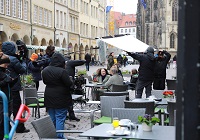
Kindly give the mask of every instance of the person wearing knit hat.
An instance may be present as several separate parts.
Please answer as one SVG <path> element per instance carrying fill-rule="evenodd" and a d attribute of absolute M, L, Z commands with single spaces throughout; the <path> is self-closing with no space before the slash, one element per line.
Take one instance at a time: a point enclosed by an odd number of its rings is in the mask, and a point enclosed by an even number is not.
<path fill-rule="evenodd" d="M 34 53 L 33 53 L 30 58 L 31 61 L 28 63 L 28 72 L 31 73 L 34 79 L 35 84 L 37 91 L 39 87 L 39 81 L 42 80 L 41 75 L 41 70 L 43 69 L 43 65 L 39 65 L 37 62 L 38 58 L 38 54 Z"/>
<path fill-rule="evenodd" d="M 34 53 L 33 53 L 30 58 L 31 61 L 36 61 L 38 58 L 38 54 Z"/>
<path fill-rule="evenodd" d="M 0 88 L 6 96 L 8 100 L 8 108 L 9 110 L 8 115 L 10 118 L 12 110 L 12 105 L 13 97 L 11 92 L 10 89 L 17 81 L 17 79 L 15 79 L 11 78 L 6 70 L 10 62 L 9 56 L 4 54 L 3 52 L 0 52 Z M 2 140 L 4 137 L 4 122 L 3 111 L 4 113 L 3 108 L 3 103 L 1 97 L 0 99 L 0 139 Z"/>
<path fill-rule="evenodd" d="M 7 68 L 10 62 L 9 56 L 6 55 L 2 52 L 0 52 L 0 67 L 2 67 Z"/>
<path fill-rule="evenodd" d="M 44 68 L 42 72 L 42 78 L 45 85 L 46 85 L 45 90 L 44 96 L 45 100 L 44 103 L 49 115 L 54 123 L 56 130 L 64 130 L 66 117 L 68 112 L 67 109 L 72 103 L 72 97 L 70 92 L 70 88 L 73 84 L 73 83 L 70 78 L 67 71 L 65 69 L 65 58 L 59 53 L 54 53 L 52 56 L 50 65 Z M 56 138 L 65 139 L 64 134 L 62 133 L 58 133 Z"/>
<path fill-rule="evenodd" d="M 8 55 L 10 60 L 10 64 L 8 65 L 8 69 L 10 72 L 10 76 L 17 79 L 17 81 L 11 89 L 10 89 L 12 93 L 13 97 L 13 114 L 14 118 L 15 118 L 17 114 L 19 109 L 22 102 L 20 94 L 20 92 L 22 89 L 20 78 L 19 74 L 20 75 L 24 75 L 22 74 L 26 73 L 26 69 L 27 67 L 25 61 L 20 61 L 16 55 L 17 52 L 16 45 L 14 42 L 6 41 L 2 43 L 2 52 L 7 55 Z M 25 127 L 24 123 L 19 123 L 16 130 L 16 133 L 26 133 L 30 131 L 30 130 Z"/>

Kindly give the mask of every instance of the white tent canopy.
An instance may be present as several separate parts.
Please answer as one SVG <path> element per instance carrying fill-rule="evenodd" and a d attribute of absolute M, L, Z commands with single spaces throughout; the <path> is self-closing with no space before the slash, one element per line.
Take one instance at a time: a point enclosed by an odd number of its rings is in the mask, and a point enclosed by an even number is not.
<path fill-rule="evenodd" d="M 118 37 L 110 38 L 103 39 L 101 40 L 111 45 L 123 50 L 130 52 L 145 52 L 148 47 L 150 46 L 141 41 L 135 38 L 131 35 L 125 35 L 123 36 Z"/>

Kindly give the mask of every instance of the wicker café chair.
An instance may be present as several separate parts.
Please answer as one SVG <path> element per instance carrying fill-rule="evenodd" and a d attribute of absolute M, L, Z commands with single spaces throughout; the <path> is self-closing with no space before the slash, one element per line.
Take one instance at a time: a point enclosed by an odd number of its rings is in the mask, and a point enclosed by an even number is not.
<path fill-rule="evenodd" d="M 138 100 L 133 101 L 135 100 L 131 101 L 125 101 L 127 100 L 124 101 L 125 107 L 126 108 L 145 108 L 146 109 L 145 114 L 151 114 L 149 115 L 154 116 L 154 101 L 150 101 L 141 99 L 136 99 Z"/>
<path fill-rule="evenodd" d="M 176 79 L 166 79 L 167 87 L 168 90 L 175 90 L 176 88 Z"/>
<path fill-rule="evenodd" d="M 113 119 L 113 118 L 117 117 L 119 120 L 124 119 L 128 119 L 132 121 L 130 122 L 136 122 L 134 123 L 138 122 L 138 116 L 144 116 L 145 114 L 145 108 L 139 108 L 135 109 L 131 108 L 112 108 L 112 121 Z"/>
<path fill-rule="evenodd" d="M 98 124 L 107 123 L 111 123 L 112 109 L 113 108 L 124 108 L 124 101 L 126 97 L 127 96 L 102 96 L 100 97 L 101 109 L 101 118 L 100 118 L 96 120 L 92 119 L 92 122 L 91 127 L 94 127 L 95 123 L 97 126 Z M 95 111 L 97 111 L 99 110 L 95 110 L 90 113 L 94 114 L 89 116 L 94 116 Z"/>
<path fill-rule="evenodd" d="M 112 90 L 112 92 L 118 92 L 127 91 L 128 89 L 128 85 L 125 84 L 121 85 L 117 85 L 113 84 L 111 88 Z"/>
<path fill-rule="evenodd" d="M 60 130 L 56 131 L 55 127 L 49 115 L 46 116 L 42 118 L 36 119 L 38 120 L 33 120 L 31 123 L 33 126 L 40 139 L 57 139 L 57 137 L 56 133 L 83 133 L 83 131 L 75 130 Z M 75 139 L 77 138 L 69 137 L 67 135 L 67 138 L 73 140 L 77 140 L 81 138 Z"/>
<path fill-rule="evenodd" d="M 127 91 L 123 91 L 121 92 L 105 92 L 104 91 L 103 96 L 126 96 L 126 100 L 129 100 L 129 92 Z"/>

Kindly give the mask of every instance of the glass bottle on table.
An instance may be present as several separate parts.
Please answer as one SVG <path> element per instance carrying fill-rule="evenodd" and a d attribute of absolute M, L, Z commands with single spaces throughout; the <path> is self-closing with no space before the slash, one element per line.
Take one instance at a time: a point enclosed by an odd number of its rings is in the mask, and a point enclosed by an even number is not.
<path fill-rule="evenodd" d="M 114 129 L 118 127 L 119 125 L 119 120 L 116 116 L 115 118 L 113 118 L 112 124 Z"/>

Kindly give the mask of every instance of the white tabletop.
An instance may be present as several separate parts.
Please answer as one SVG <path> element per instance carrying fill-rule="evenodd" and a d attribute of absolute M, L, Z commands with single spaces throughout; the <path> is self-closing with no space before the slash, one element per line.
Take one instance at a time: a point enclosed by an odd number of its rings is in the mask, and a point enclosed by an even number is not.
<path fill-rule="evenodd" d="M 135 131 L 133 130 L 130 135 L 124 136 L 115 136 L 109 133 L 108 132 L 108 131 L 113 130 L 112 124 L 101 124 L 79 135 L 81 137 L 87 137 L 110 138 L 115 138 L 119 137 L 124 138 L 131 138 L 142 139 L 146 139 L 151 140 L 149 139 L 170 140 L 175 140 L 175 127 L 173 126 L 164 126 L 154 125 L 151 132 L 146 132 L 142 130 L 142 126 L 140 124 L 138 130 Z"/>

